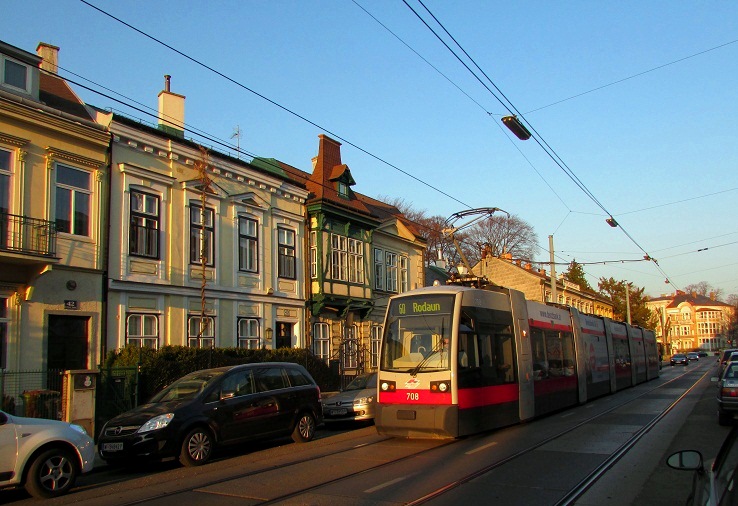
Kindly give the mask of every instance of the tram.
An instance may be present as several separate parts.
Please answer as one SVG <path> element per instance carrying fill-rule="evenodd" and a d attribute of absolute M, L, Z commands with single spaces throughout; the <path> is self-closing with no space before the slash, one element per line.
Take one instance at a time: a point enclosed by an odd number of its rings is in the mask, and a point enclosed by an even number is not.
<path fill-rule="evenodd" d="M 655 335 L 652 331 L 602 317 L 582 314 L 574 308 L 549 305 L 526 300 L 522 292 L 502 287 L 476 288 L 454 285 L 421 288 L 391 297 L 387 310 L 379 363 L 378 401 L 375 425 L 380 434 L 412 438 L 454 438 L 525 421 L 594 399 L 658 377 L 659 367 Z"/>

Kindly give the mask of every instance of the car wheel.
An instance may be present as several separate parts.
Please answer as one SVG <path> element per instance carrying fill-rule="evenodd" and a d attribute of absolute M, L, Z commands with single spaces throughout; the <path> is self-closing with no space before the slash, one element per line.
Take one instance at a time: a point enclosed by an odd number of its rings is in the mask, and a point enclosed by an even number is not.
<path fill-rule="evenodd" d="M 25 489 L 33 496 L 39 498 L 52 498 L 65 494 L 73 487 L 79 472 L 75 455 L 67 449 L 59 448 L 48 450 L 38 455 L 31 464 L 26 478 Z"/>
<path fill-rule="evenodd" d="M 316 430 L 316 422 L 314 416 L 308 412 L 302 412 L 299 416 L 292 434 L 293 441 L 300 443 L 310 441 L 314 438 Z"/>
<path fill-rule="evenodd" d="M 719 425 L 724 426 L 731 425 L 733 421 L 733 416 L 731 413 L 727 413 L 719 409 L 718 414 L 718 421 Z"/>
<path fill-rule="evenodd" d="M 203 427 L 197 427 L 188 432 L 182 443 L 179 459 L 182 465 L 189 467 L 202 465 L 210 460 L 214 447 L 214 440 L 210 431 Z"/>

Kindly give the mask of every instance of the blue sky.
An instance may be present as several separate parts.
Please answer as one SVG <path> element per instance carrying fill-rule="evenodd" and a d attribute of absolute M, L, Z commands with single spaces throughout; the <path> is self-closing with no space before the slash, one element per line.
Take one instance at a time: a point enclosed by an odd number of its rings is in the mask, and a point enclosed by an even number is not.
<path fill-rule="evenodd" d="M 166 74 L 172 75 L 172 91 L 186 96 L 185 123 L 229 143 L 237 126 L 241 130 L 241 147 L 251 154 L 276 158 L 309 172 L 321 132 L 343 138 L 342 157 L 358 183 L 353 189 L 371 196 L 402 197 L 417 208 L 445 217 L 469 207 L 498 207 L 532 224 L 542 247 L 537 260 L 548 261 L 548 235 L 553 235 L 558 262 L 582 262 L 593 286 L 601 276 L 631 281 L 654 297 L 703 280 L 727 294 L 738 294 L 738 141 L 738 1 L 582 1 L 488 2 L 424 0 L 426 6 L 470 55 L 622 228 L 608 227 L 605 214 L 533 140 L 519 141 L 499 121 L 508 111 L 459 62 L 401 0 L 252 1 L 87 1 L 242 84 L 236 85 L 77 0 L 2 0 L 3 41 L 32 52 L 41 40 L 60 47 L 61 76 L 84 82 L 69 71 L 154 109 Z M 146 116 L 104 97 L 73 85 L 83 101 L 151 121 Z M 406 0 L 439 34 L 443 32 L 416 0 Z M 620 262 L 644 257 L 643 249 L 658 261 L 661 271 L 651 262 Z"/>

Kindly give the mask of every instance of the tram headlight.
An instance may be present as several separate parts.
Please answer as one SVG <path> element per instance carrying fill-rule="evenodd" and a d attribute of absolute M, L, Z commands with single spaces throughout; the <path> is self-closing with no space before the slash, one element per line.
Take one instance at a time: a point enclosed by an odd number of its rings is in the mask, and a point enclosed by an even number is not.
<path fill-rule="evenodd" d="M 430 389 L 432 393 L 445 393 L 450 390 L 450 386 L 448 381 L 431 381 L 430 384 Z"/>
<path fill-rule="evenodd" d="M 393 381 L 382 381 L 380 385 L 381 390 L 387 392 L 392 392 L 396 391 L 396 383 Z"/>

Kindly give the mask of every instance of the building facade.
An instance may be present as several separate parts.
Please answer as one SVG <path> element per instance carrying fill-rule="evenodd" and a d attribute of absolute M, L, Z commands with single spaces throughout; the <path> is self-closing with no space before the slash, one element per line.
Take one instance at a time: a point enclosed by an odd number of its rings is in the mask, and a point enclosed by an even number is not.
<path fill-rule="evenodd" d="M 483 276 L 495 284 L 519 290 L 525 294 L 526 299 L 545 303 L 553 301 L 551 279 L 545 269 L 534 269 L 530 263 L 513 259 L 510 254 L 506 254 L 499 258 L 487 255 L 472 269 L 474 274 L 478 276 Z M 609 299 L 595 293 L 583 290 L 579 285 L 562 279 L 556 279 L 555 283 L 557 295 L 555 303 L 574 307 L 584 313 L 613 318 L 613 304 Z"/>
<path fill-rule="evenodd" d="M 0 41 L 0 369 L 8 371 L 34 371 L 50 369 L 88 369 L 99 363 L 103 318 L 105 247 L 107 240 L 108 179 L 107 152 L 109 136 L 101 126 L 95 123 L 82 102 L 57 74 L 58 48 L 41 43 L 35 55 Z M 37 387 L 46 387 L 44 378 Z"/>
<path fill-rule="evenodd" d="M 159 124 L 155 128 L 116 114 L 98 111 L 98 119 L 111 132 L 111 213 L 107 295 L 108 305 L 106 350 L 114 350 L 130 344 L 157 348 L 164 345 L 258 348 L 305 347 L 305 230 L 304 207 L 308 192 L 289 178 L 283 170 L 265 160 L 244 161 L 215 151 L 204 151 L 199 145 L 184 138 L 184 96 L 170 92 L 169 75 L 159 96 Z"/>
<path fill-rule="evenodd" d="M 397 208 L 354 191 L 353 187 L 356 183 L 348 166 L 341 161 L 340 143 L 324 135 L 319 135 L 318 155 L 313 160 L 313 173 L 294 173 L 310 192 L 306 205 L 309 235 L 308 299 L 312 350 L 318 356 L 339 366 L 342 371 L 352 374 L 376 368 L 384 315 L 389 297 L 424 285 L 423 255 L 426 242 L 415 225 L 407 220 Z"/>
<path fill-rule="evenodd" d="M 734 318 L 735 308 L 729 304 L 716 300 L 714 294 L 707 296 L 677 290 L 675 293 L 652 298 L 646 302 L 646 306 L 657 315 L 658 324 L 655 330 L 658 339 L 663 345 L 667 354 L 697 350 L 712 351 L 718 350 L 727 346 L 729 324 Z"/>

